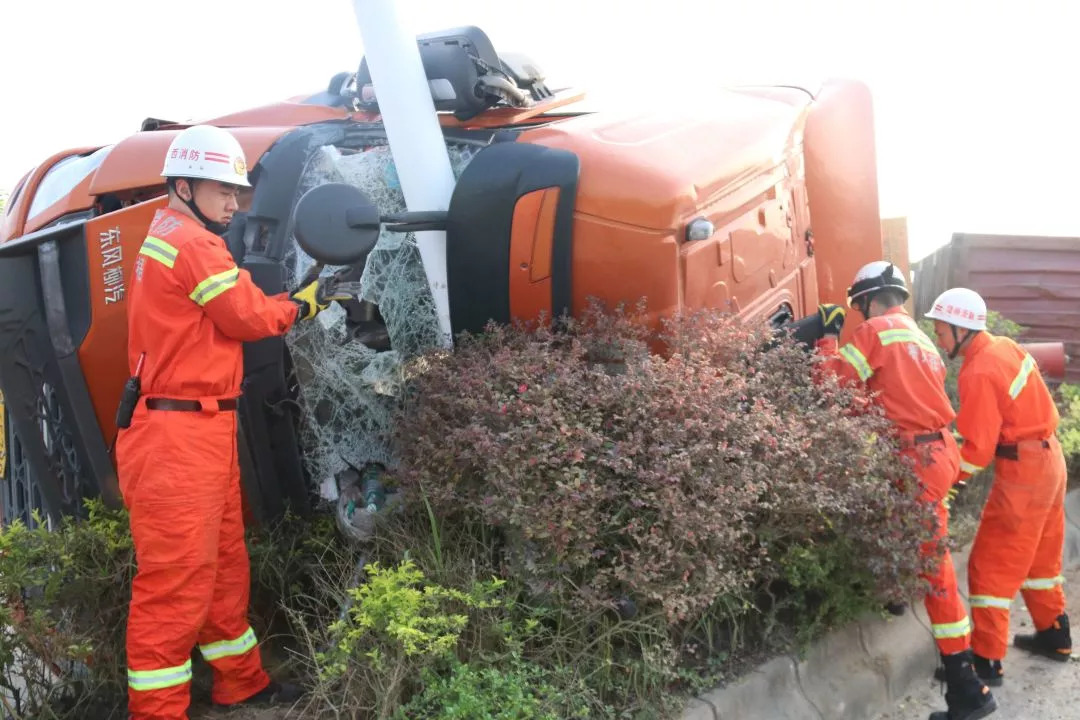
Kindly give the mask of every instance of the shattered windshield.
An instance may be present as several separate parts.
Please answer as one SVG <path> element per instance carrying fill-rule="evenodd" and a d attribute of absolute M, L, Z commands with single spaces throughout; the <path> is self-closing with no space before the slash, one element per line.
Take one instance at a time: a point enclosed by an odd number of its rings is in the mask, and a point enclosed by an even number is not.
<path fill-rule="evenodd" d="M 360 274 L 361 301 L 333 305 L 311 322 L 296 328 L 287 338 L 300 385 L 303 414 L 302 440 L 306 467 L 324 499 L 336 498 L 335 475 L 350 468 L 359 470 L 372 463 L 391 465 L 390 422 L 395 398 L 411 358 L 439 344 L 439 331 L 435 307 L 413 233 L 390 233 L 384 228 L 364 267 L 353 270 Z M 358 150 L 343 150 L 333 146 L 319 147 L 312 155 L 301 178 L 296 200 L 313 187 L 328 183 L 348 183 L 362 190 L 379 208 L 382 215 L 407 210 L 389 146 L 381 143 Z M 316 262 L 298 246 L 293 235 L 290 254 L 284 259 L 292 288 Z M 478 145 L 452 142 L 447 144 L 452 167 L 457 178 L 480 149 Z M 324 276 L 342 268 L 327 266 Z"/>

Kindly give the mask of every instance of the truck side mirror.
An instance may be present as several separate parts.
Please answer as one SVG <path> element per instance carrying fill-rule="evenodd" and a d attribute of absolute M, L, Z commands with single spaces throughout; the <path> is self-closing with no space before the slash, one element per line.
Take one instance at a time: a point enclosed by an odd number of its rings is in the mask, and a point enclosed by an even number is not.
<path fill-rule="evenodd" d="M 294 232 L 299 246 L 316 261 L 328 265 L 355 265 L 364 260 L 377 242 L 381 227 L 380 211 L 360 189 L 344 183 L 329 183 L 312 188 L 301 197 L 295 208 L 293 220 Z"/>

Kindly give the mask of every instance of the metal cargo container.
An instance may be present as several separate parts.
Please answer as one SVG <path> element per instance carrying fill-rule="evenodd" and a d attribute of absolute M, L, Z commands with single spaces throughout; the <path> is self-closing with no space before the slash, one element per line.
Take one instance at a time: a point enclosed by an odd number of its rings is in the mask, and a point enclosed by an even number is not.
<path fill-rule="evenodd" d="M 1065 379 L 1071 383 L 1080 382 L 1080 238 L 957 233 L 953 235 L 950 243 L 912 265 L 916 316 L 921 319 L 939 293 L 953 286 L 968 287 L 978 292 L 986 299 L 989 309 L 1027 328 L 1021 339 L 1024 343 L 1047 342 L 1064 342 L 1067 356 Z"/>

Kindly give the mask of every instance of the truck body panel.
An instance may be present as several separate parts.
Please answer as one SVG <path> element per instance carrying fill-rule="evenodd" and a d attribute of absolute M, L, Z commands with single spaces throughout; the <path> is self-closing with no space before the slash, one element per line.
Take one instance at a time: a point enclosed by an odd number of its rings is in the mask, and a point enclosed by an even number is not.
<path fill-rule="evenodd" d="M 590 298 L 633 304 L 644 297 L 652 324 L 676 312 L 718 307 L 749 321 L 785 322 L 809 312 L 820 302 L 844 302 L 844 290 L 859 265 L 882 257 L 869 90 L 857 83 L 829 83 L 817 94 L 789 86 L 719 90 L 708 106 L 699 109 L 574 113 L 575 90 L 547 94 L 525 108 L 497 105 L 479 113 L 443 112 L 438 116 L 447 142 L 468 155 L 447 211 L 447 274 L 453 330 L 478 331 L 489 319 L 502 322 L 581 312 Z M 167 202 L 160 170 L 168 145 L 185 124 L 148 119 L 139 132 L 103 148 L 79 148 L 55 154 L 29 173 L 12 197 L 0 227 L 0 384 L 6 402 L 8 462 L 4 477 L 4 518 L 27 517 L 35 502 L 52 518 L 77 510 L 81 495 L 100 494 L 111 503 L 119 502 L 113 459 L 109 457 L 117 401 L 126 376 L 126 291 L 136 254 L 155 211 Z M 292 228 L 292 210 L 312 177 L 310 168 L 329 152 L 340 158 L 357 157 L 388 144 L 378 114 L 328 90 L 208 120 L 231 131 L 244 148 L 255 190 L 246 194 L 225 240 L 237 261 L 267 294 L 289 289 L 298 259 Z M 279 516 L 289 504 L 302 511 L 313 497 L 313 479 L 306 475 L 299 429 L 297 371 L 283 338 L 246 344 L 240 444 L 246 504 L 255 520 Z"/>

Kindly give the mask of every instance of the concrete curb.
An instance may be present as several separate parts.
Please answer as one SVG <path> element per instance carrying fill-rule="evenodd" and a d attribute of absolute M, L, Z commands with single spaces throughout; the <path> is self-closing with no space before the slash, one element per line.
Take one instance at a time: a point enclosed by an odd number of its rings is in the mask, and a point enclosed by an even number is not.
<path fill-rule="evenodd" d="M 891 708 L 908 694 L 915 684 L 926 679 L 937 663 L 937 652 L 922 602 L 917 602 L 902 617 L 885 619 L 871 615 L 825 636 L 813 644 L 802 659 L 787 654 L 770 660 L 728 686 L 718 688 L 692 700 L 685 709 L 680 720 L 865 720 Z M 1066 536 L 1063 558 L 1066 568 L 1080 566 L 1080 488 L 1069 493 L 1066 498 Z M 959 585 L 966 602 L 968 547 L 954 555 Z"/>
<path fill-rule="evenodd" d="M 1067 493 L 1065 502 L 1066 518 L 1066 531 L 1064 553 L 1064 563 L 1066 567 L 1073 567 L 1080 564 L 1080 488 Z"/>

